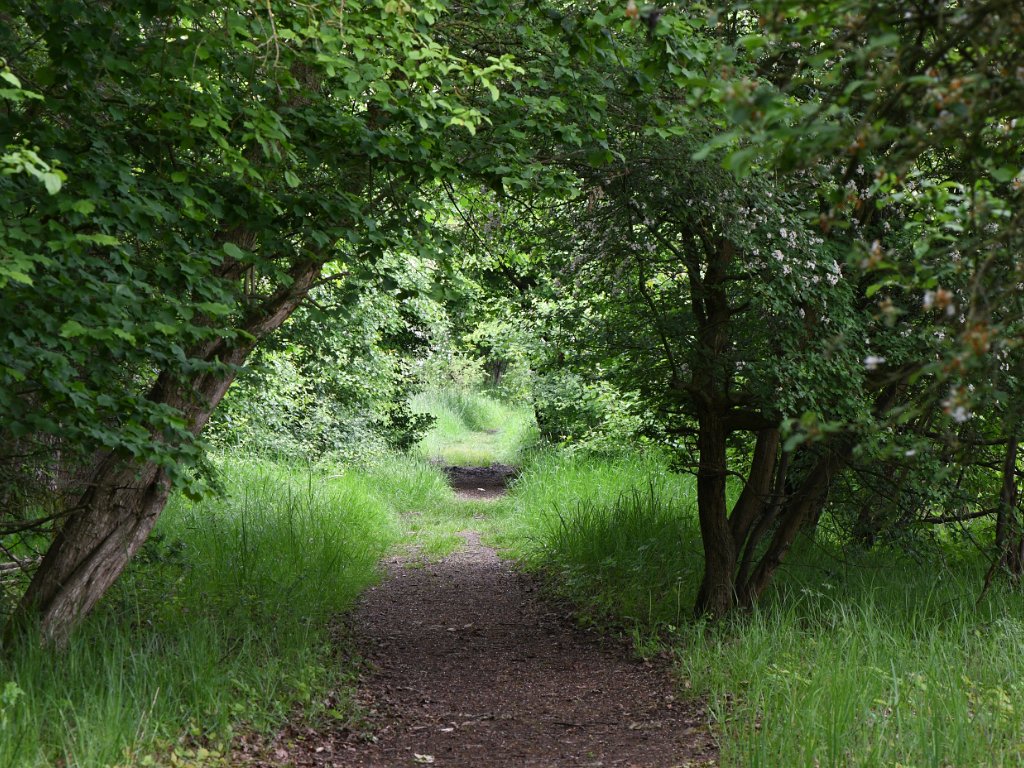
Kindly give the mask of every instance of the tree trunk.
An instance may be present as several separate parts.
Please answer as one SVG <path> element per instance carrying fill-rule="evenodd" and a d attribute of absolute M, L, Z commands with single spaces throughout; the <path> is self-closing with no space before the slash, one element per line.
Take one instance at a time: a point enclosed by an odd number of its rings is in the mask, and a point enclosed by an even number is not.
<path fill-rule="evenodd" d="M 747 536 L 742 549 L 742 555 L 736 579 L 738 585 L 745 585 L 756 562 L 758 548 L 764 538 L 772 529 L 784 504 L 788 499 L 786 488 L 788 480 L 788 469 L 792 453 L 782 451 L 778 460 L 770 498 L 760 517 Z"/>
<path fill-rule="evenodd" d="M 166 473 L 153 462 L 140 463 L 109 452 L 98 459 L 83 483 L 83 492 L 45 555 L 15 613 L 5 628 L 5 640 L 9 641 L 29 624 L 37 624 L 44 642 L 64 645 L 74 625 L 94 607 L 149 535 L 169 499 L 170 487 Z M 192 357 L 211 362 L 218 361 L 232 367 L 225 373 L 204 372 L 185 382 L 168 372 L 162 373 L 148 395 L 153 402 L 167 405 L 181 412 L 191 432 L 199 434 L 234 378 L 233 366 L 241 365 L 262 337 L 279 327 L 301 302 L 320 273 L 321 262 L 304 262 L 292 268 L 291 283 L 281 288 L 247 314 L 240 327 L 248 334 L 241 343 L 218 339 L 193 352 Z"/>
<path fill-rule="evenodd" d="M 772 489 L 772 482 L 780 441 L 780 433 L 778 428 L 768 428 L 758 432 L 747 480 L 731 514 L 730 524 L 734 540 L 739 547 L 745 542 L 754 523 L 763 516 L 767 508 Z"/>
<path fill-rule="evenodd" d="M 724 356 L 729 340 L 731 311 L 725 286 L 728 266 L 734 254 L 734 247 L 729 240 L 704 238 L 704 247 L 707 264 L 703 276 L 694 258 L 688 261 L 687 270 L 694 293 L 692 309 L 698 330 L 697 339 L 698 361 L 694 367 L 693 385 L 701 401 L 698 407 L 698 440 L 699 462 L 697 480 L 698 513 L 705 558 L 704 575 L 694 606 L 695 614 L 719 618 L 730 612 L 735 603 L 734 577 L 737 559 L 737 546 L 731 530 L 726 499 L 727 463 L 726 440 L 729 430 L 723 416 L 728 410 L 728 381 Z"/>
<path fill-rule="evenodd" d="M 170 487 L 165 473 L 151 463 L 141 466 L 128 462 L 108 453 L 96 466 L 89 479 L 89 486 L 76 505 L 77 511 L 67 520 L 47 552 L 20 604 L 19 612 L 8 624 L 8 639 L 26 621 L 35 620 L 44 641 L 63 644 L 76 621 L 87 614 L 121 573 L 129 560 L 147 538 L 167 501 Z"/>
<path fill-rule="evenodd" d="M 809 525 L 815 527 L 827 501 L 829 491 L 834 478 L 849 464 L 856 442 L 856 436 L 852 434 L 843 434 L 825 442 L 822 455 L 786 501 L 778 515 L 779 523 L 771 542 L 748 579 L 739 585 L 739 605 L 750 606 L 761 596 L 784 559 L 800 531 Z M 884 388 L 876 399 L 873 408 L 873 413 L 880 418 L 893 406 L 902 378 Z"/>
<path fill-rule="evenodd" d="M 780 522 L 770 543 L 747 582 L 742 585 L 740 605 L 751 606 L 761 596 L 788 552 L 801 529 L 810 521 L 815 520 L 826 502 L 830 485 L 836 475 L 846 464 L 851 456 L 854 443 L 853 437 L 840 438 L 839 445 L 825 446 L 824 454 L 786 503 L 779 516 Z"/>
<path fill-rule="evenodd" d="M 489 358 L 485 363 L 485 370 L 489 378 L 489 385 L 495 388 L 500 386 L 503 378 L 509 367 L 509 361 L 499 358 Z"/>
<path fill-rule="evenodd" d="M 1018 447 L 1018 437 L 1014 434 L 1008 438 L 1003 470 L 1003 474 L 997 513 L 996 534 L 996 549 L 1001 563 L 1015 576 L 1020 576 L 1024 569 L 1024 562 L 1021 557 L 1023 532 L 1016 511 L 1017 497 L 1016 470 Z"/>
<path fill-rule="evenodd" d="M 726 429 L 721 417 L 712 412 L 700 416 L 698 438 L 699 460 L 697 488 L 699 520 L 705 559 L 704 576 L 697 596 L 694 610 L 697 615 L 723 616 L 731 610 L 735 600 L 734 577 L 737 556 L 736 545 L 729 524 L 726 496 Z"/>

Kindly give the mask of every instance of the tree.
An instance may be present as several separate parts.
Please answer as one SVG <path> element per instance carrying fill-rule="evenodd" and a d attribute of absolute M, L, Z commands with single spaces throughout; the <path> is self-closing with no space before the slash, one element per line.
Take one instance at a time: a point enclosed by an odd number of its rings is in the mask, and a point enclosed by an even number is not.
<path fill-rule="evenodd" d="M 607 158 L 571 165 L 581 184 L 571 236 L 554 240 L 574 271 L 570 304 L 590 327 L 574 334 L 591 340 L 578 362 L 582 369 L 608 371 L 623 391 L 636 390 L 659 416 L 663 441 L 675 446 L 685 462 L 693 452 L 706 571 L 695 609 L 718 616 L 759 598 L 798 535 L 818 525 L 832 489 L 855 463 L 884 460 L 901 472 L 935 409 L 945 423 L 965 421 L 985 404 L 973 391 L 1005 393 L 1017 380 L 999 373 L 1014 354 L 1019 299 L 1004 287 L 1020 283 L 1012 255 L 1022 230 L 1012 202 L 1020 160 L 1019 126 L 1009 120 L 1018 87 L 1001 79 L 1019 59 L 1019 39 L 1006 32 L 1021 21 L 1004 2 L 950 9 L 946 27 L 936 26 L 938 11 L 907 11 L 902 4 L 841 2 L 807 8 L 800 4 L 726 4 L 704 9 L 670 8 L 619 48 L 621 68 L 604 86 L 609 105 Z M 735 504 L 727 504 L 727 478 L 743 478 Z M 949 150 L 966 139 L 976 151 L 966 161 Z"/>
<path fill-rule="evenodd" d="M 61 480 L 67 497 L 57 531 L 8 629 L 12 634 L 24 620 L 38 622 L 44 637 L 59 642 L 105 591 L 148 535 L 172 486 L 201 452 L 197 437 L 250 351 L 293 312 L 322 277 L 324 264 L 373 262 L 397 233 L 422 226 L 414 198 L 421 182 L 453 169 L 451 132 L 474 130 L 482 115 L 458 94 L 487 89 L 488 75 L 508 68 L 508 58 L 495 57 L 480 68 L 433 40 L 431 27 L 443 10 L 439 4 L 370 3 L 345 6 L 192 2 L 87 4 L 34 2 L 8 5 L 1 34 L 11 73 L 43 98 L 16 102 L 0 122 L 4 145 L 38 144 L 43 162 L 58 166 L 68 180 L 62 194 L 49 196 L 24 174 L 0 178 L 4 246 L 24 255 L 20 278 L 4 292 L 3 418 L 11 465 L 60 447 L 62 468 L 77 463 L 75 473 Z"/>

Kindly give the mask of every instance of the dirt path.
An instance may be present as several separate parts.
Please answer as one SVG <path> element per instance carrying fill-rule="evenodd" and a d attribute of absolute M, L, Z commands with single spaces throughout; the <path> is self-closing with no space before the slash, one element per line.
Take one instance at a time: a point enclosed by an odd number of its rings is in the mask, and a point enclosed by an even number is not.
<path fill-rule="evenodd" d="M 388 562 L 386 580 L 365 595 L 353 619 L 357 646 L 369 663 L 359 687 L 358 699 L 369 714 L 367 726 L 374 738 L 325 739 L 322 733 L 292 743 L 288 761 L 299 766 L 341 766 L 359 768 L 427 764 L 478 768 L 544 766 L 641 766 L 648 768 L 715 765 L 716 753 L 700 703 L 677 700 L 667 668 L 634 661 L 620 644 L 589 636 L 539 596 L 531 580 L 518 574 L 480 541 L 477 531 L 464 531 L 464 548 L 439 562 L 425 565 L 394 558 Z M 461 492 L 478 499 L 496 491 L 481 483 Z"/>
<path fill-rule="evenodd" d="M 493 464 L 486 467 L 447 466 L 443 468 L 450 484 L 460 498 L 475 500 L 490 500 L 498 498 L 504 494 L 508 485 L 517 473 L 513 466 L 502 464 Z"/>

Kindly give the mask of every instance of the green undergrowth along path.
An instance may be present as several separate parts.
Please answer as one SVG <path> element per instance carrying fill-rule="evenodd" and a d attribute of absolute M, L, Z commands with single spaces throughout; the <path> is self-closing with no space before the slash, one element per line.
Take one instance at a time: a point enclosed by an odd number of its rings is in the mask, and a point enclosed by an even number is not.
<path fill-rule="evenodd" d="M 518 464 L 526 451 L 537 439 L 537 428 L 533 412 L 528 406 L 509 403 L 485 393 L 471 390 L 434 388 L 413 396 L 412 408 L 415 412 L 432 414 L 437 421 L 416 448 L 417 453 L 429 459 L 450 465 L 471 466 L 488 466 L 495 463 Z"/>
<path fill-rule="evenodd" d="M 640 654 L 667 652 L 675 659 L 682 694 L 704 697 L 710 708 L 710 725 L 720 738 L 723 766 L 998 766 L 1024 763 L 1024 604 L 1010 587 L 995 587 L 977 604 L 986 564 L 970 557 L 958 557 L 939 543 L 916 559 L 888 550 L 848 552 L 824 532 L 794 549 L 776 586 L 756 611 L 717 625 L 693 621 L 690 611 L 701 574 L 701 550 L 694 505 L 694 479 L 674 474 L 658 456 L 629 455 L 616 459 L 549 453 L 528 466 L 491 522 L 494 540 L 526 566 L 544 572 L 551 589 L 576 604 L 580 620 L 631 636 Z"/>
<path fill-rule="evenodd" d="M 854 766 L 1004 766 L 1024 763 L 1024 655 L 1024 612 L 1018 595 L 998 591 L 974 606 L 985 569 L 978 563 L 952 562 L 926 566 L 884 552 L 842 565 L 831 553 L 808 547 L 797 555 L 784 584 L 754 615 L 720 628 L 686 627 L 674 641 L 682 679 L 696 691 L 706 692 L 723 738 L 724 755 L 732 765 L 771 766 L 780 764 Z M 824 587 L 805 576 L 822 567 L 832 574 Z"/>
<path fill-rule="evenodd" d="M 476 390 L 432 388 L 412 398 L 412 410 L 433 415 L 436 420 L 430 431 L 415 448 L 416 455 L 432 463 L 420 465 L 420 471 L 426 473 L 419 484 L 423 494 L 417 499 L 396 499 L 404 531 L 404 538 L 398 546 L 400 552 L 412 559 L 437 560 L 457 550 L 463 544 L 459 534 L 467 530 L 476 530 L 491 538 L 508 517 L 505 499 L 483 500 L 460 498 L 452 491 L 437 465 L 486 467 L 497 463 L 519 465 L 536 443 L 538 437 L 535 419 L 531 409 Z"/>
<path fill-rule="evenodd" d="M 501 500 L 491 501 L 463 500 L 452 494 L 445 503 L 409 511 L 402 517 L 405 525 L 405 537 L 399 551 L 414 561 L 437 561 L 458 550 L 463 543 L 460 533 L 474 529 L 488 536 L 493 529 L 495 512 L 505 503 Z"/>
<path fill-rule="evenodd" d="M 334 620 L 378 574 L 377 561 L 399 537 L 398 511 L 424 494 L 423 477 L 437 474 L 418 460 L 393 456 L 365 469 L 298 466 L 228 455 L 218 462 L 225 494 L 195 503 L 175 497 L 153 536 L 126 574 L 62 652 L 44 650 L 33 642 L 14 649 L 0 664 L 0 766 L 53 766 L 218 765 L 233 734 L 243 731 L 267 731 L 298 711 L 311 719 L 351 717 L 347 694 L 351 664 L 330 631 Z"/>
<path fill-rule="evenodd" d="M 474 504 L 461 502 L 456 496 L 440 468 L 419 457 L 405 457 L 393 460 L 386 467 L 387 471 L 381 473 L 381 492 L 388 497 L 396 513 L 400 536 L 393 542 L 392 550 L 413 562 L 420 560 L 438 560 L 456 550 L 462 544 L 457 532 L 473 527 L 478 510 Z"/>

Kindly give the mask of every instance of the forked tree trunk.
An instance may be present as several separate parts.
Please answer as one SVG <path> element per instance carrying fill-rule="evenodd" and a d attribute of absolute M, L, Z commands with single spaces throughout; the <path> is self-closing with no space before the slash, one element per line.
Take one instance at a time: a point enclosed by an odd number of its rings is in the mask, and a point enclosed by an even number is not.
<path fill-rule="evenodd" d="M 695 614 L 719 618 L 737 607 L 750 608 L 765 591 L 800 532 L 816 523 L 826 503 L 831 485 L 850 460 L 857 439 L 853 434 L 843 434 L 827 440 L 818 448 L 820 455 L 800 482 L 787 491 L 789 456 L 780 451 L 780 435 L 777 428 L 762 428 L 758 432 L 744 489 L 730 513 L 727 508 L 725 492 L 728 422 L 712 414 L 702 413 L 699 418 L 698 447 L 700 454 L 698 473 L 698 510 L 705 557 L 705 570 L 695 604 Z M 882 416 L 891 406 L 898 388 L 891 384 L 875 400 L 875 413 Z M 759 546 L 762 540 L 768 540 L 762 553 Z"/>
<path fill-rule="evenodd" d="M 801 531 L 817 524 L 827 501 L 830 488 L 835 479 L 847 466 L 853 454 L 857 439 L 851 434 L 844 434 L 824 442 L 821 456 L 801 482 L 788 497 L 777 515 L 777 526 L 769 544 L 748 577 L 738 587 L 738 603 L 744 607 L 750 607 L 761 597 Z M 876 398 L 873 410 L 876 416 L 882 416 L 891 408 L 898 392 L 899 382 L 888 385 Z"/>
<path fill-rule="evenodd" d="M 787 499 L 786 488 L 788 480 L 788 469 L 792 454 L 781 450 L 776 439 L 776 454 L 773 458 L 772 470 L 774 478 L 770 485 L 770 492 L 749 528 L 742 546 L 742 553 L 736 579 L 737 585 L 744 585 L 748 582 L 751 571 L 756 564 L 759 548 L 766 535 L 771 531 Z"/>
<path fill-rule="evenodd" d="M 751 607 L 764 592 L 801 530 L 819 516 L 827 500 L 829 488 L 837 474 L 846 466 L 852 453 L 854 441 L 851 437 L 841 438 L 838 445 L 826 445 L 823 456 L 810 471 L 804 480 L 787 501 L 778 515 L 778 525 L 767 548 L 749 577 L 741 586 L 738 601 L 744 607 Z"/>
<path fill-rule="evenodd" d="M 170 487 L 166 473 L 153 462 L 141 463 L 111 453 L 99 458 L 83 482 L 84 490 L 45 555 L 5 632 L 7 641 L 29 625 L 37 625 L 44 642 L 63 645 L 74 625 L 96 605 L 149 535 L 169 499 Z M 292 280 L 250 312 L 241 325 L 248 335 L 246 342 L 230 344 L 222 339 L 211 342 L 192 356 L 211 362 L 218 361 L 234 367 L 243 363 L 260 339 L 281 325 L 301 302 L 320 272 L 320 262 L 298 264 L 291 273 Z M 161 374 L 148 396 L 152 401 L 178 409 L 192 433 L 201 432 L 235 376 L 230 370 L 224 373 L 203 372 L 190 381 L 179 381 L 168 373 Z"/>

